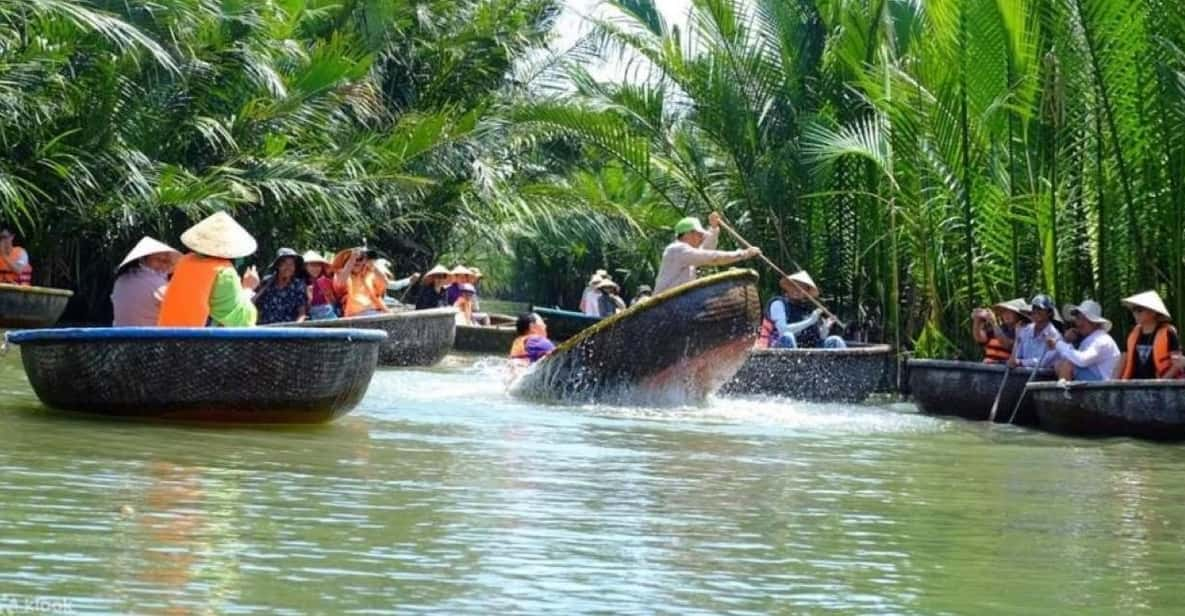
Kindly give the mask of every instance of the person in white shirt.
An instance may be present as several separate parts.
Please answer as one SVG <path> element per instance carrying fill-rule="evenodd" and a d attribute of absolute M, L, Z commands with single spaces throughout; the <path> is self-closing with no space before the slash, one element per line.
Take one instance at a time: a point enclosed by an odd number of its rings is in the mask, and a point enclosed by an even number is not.
<path fill-rule="evenodd" d="M 714 211 L 709 217 L 710 230 L 705 230 L 697 217 L 686 217 L 675 224 L 674 230 L 677 240 L 665 248 L 653 292 L 659 294 L 669 289 L 695 280 L 697 276 L 697 267 L 708 266 L 721 266 L 756 257 L 762 253 L 757 247 L 730 251 L 721 251 L 716 249 L 720 228 L 720 215 Z"/>
<path fill-rule="evenodd" d="M 609 276 L 606 270 L 598 269 L 593 275 L 588 282 L 582 294 L 579 311 L 589 316 L 600 317 L 599 303 L 598 304 L 601 293 L 596 287 Z"/>
<path fill-rule="evenodd" d="M 1052 338 L 1058 342 L 1063 338 L 1052 321 L 1059 316 L 1051 298 L 1041 293 L 1033 298 L 1030 308 L 1030 323 L 1019 329 L 1008 366 L 1013 368 L 1017 367 L 1051 369 L 1057 354 L 1047 352 L 1046 340 Z"/>
<path fill-rule="evenodd" d="M 1047 348 L 1056 352 L 1058 358 L 1055 367 L 1059 379 L 1078 381 L 1101 381 L 1113 378 L 1121 357 L 1119 348 L 1109 333 L 1112 323 L 1102 315 L 1101 305 L 1091 300 L 1087 300 L 1076 306 L 1067 306 L 1066 311 L 1074 320 L 1075 328 L 1082 338 L 1077 349 L 1065 341 L 1057 341 L 1047 338 Z"/>

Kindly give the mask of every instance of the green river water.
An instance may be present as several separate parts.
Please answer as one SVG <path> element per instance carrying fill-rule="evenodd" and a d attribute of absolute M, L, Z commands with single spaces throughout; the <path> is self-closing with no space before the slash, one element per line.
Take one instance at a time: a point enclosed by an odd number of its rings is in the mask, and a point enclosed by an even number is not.
<path fill-rule="evenodd" d="M 216 429 L 91 420 L 50 413 L 39 407 L 12 352 L 0 362 L 0 612 L 228 614 L 529 613 L 919 613 L 1112 613 L 1185 612 L 1185 449 L 1126 440 L 1073 440 L 1020 429 L 919 416 L 908 403 L 854 406 L 809 405 L 780 400 L 716 400 L 706 408 L 674 410 L 537 406 L 507 398 L 496 362 L 452 358 L 431 371 L 379 371 L 359 409 L 333 425 L 298 429 Z"/>

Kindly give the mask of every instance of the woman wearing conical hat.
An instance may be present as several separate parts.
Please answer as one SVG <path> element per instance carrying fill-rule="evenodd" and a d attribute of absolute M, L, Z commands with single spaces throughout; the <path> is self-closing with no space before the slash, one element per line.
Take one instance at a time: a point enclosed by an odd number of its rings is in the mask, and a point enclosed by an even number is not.
<path fill-rule="evenodd" d="M 760 333 L 758 345 L 772 348 L 815 348 L 838 349 L 846 348 L 846 342 L 840 336 L 828 335 L 834 322 L 829 319 L 823 319 L 823 310 L 815 307 L 811 300 L 819 295 L 819 289 L 807 271 L 800 271 L 782 278 L 779 282 L 783 294 L 771 300 L 767 306 Z"/>
<path fill-rule="evenodd" d="M 1171 323 L 1171 314 L 1156 291 L 1148 291 L 1123 299 L 1121 303 L 1130 310 L 1136 323 L 1127 340 L 1127 351 L 1121 375 L 1123 379 L 1150 379 L 1173 378 L 1180 372 L 1179 367 L 1174 365 L 1174 358 L 1181 350 L 1177 332 Z"/>
<path fill-rule="evenodd" d="M 248 268 L 240 279 L 231 260 L 253 255 L 257 247 L 255 239 L 225 212 L 217 212 L 193 226 L 181 235 L 181 242 L 193 252 L 182 256 L 174 270 L 173 277 L 163 298 L 158 325 L 172 327 L 203 327 L 210 323 L 221 326 L 232 327 L 254 326 L 257 319 L 257 310 L 252 302 L 253 292 L 259 285 L 259 277 L 254 267 Z"/>
<path fill-rule="evenodd" d="M 144 236 L 122 261 L 116 271 L 116 278 L 111 296 L 113 308 L 113 327 L 157 326 L 162 300 L 169 283 L 169 277 L 181 255 L 179 251 L 153 238 Z"/>
<path fill-rule="evenodd" d="M 415 310 L 422 310 L 447 307 L 447 289 L 451 281 L 449 270 L 439 263 L 423 275 L 418 282 L 419 287 L 416 293 Z"/>

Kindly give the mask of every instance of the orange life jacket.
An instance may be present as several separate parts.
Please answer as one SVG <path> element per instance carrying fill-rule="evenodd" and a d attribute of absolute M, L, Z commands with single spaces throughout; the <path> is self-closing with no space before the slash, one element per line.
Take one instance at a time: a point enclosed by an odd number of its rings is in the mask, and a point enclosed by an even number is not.
<path fill-rule="evenodd" d="M 386 279 L 371 270 L 360 277 L 352 274 L 348 278 L 343 299 L 343 310 L 346 317 L 354 316 L 369 310 L 385 310 L 384 298 L 386 289 Z"/>
<path fill-rule="evenodd" d="M 1011 350 L 1005 347 L 1001 339 L 993 333 L 984 345 L 984 363 L 1006 363 L 1012 356 Z"/>
<path fill-rule="evenodd" d="M 529 360 L 529 356 L 525 347 L 525 343 L 528 336 L 525 335 L 516 337 L 512 344 L 509 356 L 512 359 L 522 359 Z"/>
<path fill-rule="evenodd" d="M 1158 378 L 1165 378 L 1172 370 L 1172 360 L 1169 345 L 1169 332 L 1175 333 L 1175 329 L 1168 323 L 1163 323 L 1158 326 L 1155 334 L 1153 346 L 1153 359 Z M 1141 335 L 1141 328 L 1138 324 L 1129 335 L 1127 343 L 1127 355 L 1122 376 L 1123 381 L 1133 379 L 1137 357 L 1137 344 Z"/>
<path fill-rule="evenodd" d="M 229 260 L 190 253 L 185 255 L 178 261 L 162 301 L 157 326 L 170 327 L 205 327 L 210 315 L 210 298 L 216 276 L 222 269 L 233 266 Z"/>
<path fill-rule="evenodd" d="M 6 261 L 0 260 L 0 283 L 8 284 L 31 285 L 31 266 L 20 272 L 10 270 Z M 22 260 L 27 260 L 27 253 L 22 247 L 14 246 L 8 258 L 13 261 Z"/>

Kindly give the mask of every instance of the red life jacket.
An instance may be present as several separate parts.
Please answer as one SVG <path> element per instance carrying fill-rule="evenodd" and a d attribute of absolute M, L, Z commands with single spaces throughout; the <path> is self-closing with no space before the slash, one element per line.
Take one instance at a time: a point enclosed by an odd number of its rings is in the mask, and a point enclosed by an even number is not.
<path fill-rule="evenodd" d="M 1000 337 L 996 336 L 993 330 L 988 340 L 984 345 L 984 363 L 1006 363 L 1012 356 L 1011 350 L 1005 347 Z"/>
<path fill-rule="evenodd" d="M 1169 332 L 1175 333 L 1175 329 L 1169 323 L 1161 323 L 1156 330 L 1153 346 L 1153 359 L 1158 378 L 1166 378 L 1172 371 L 1172 364 L 1171 351 L 1169 347 Z M 1127 354 L 1122 375 L 1122 380 L 1129 380 L 1133 378 L 1137 357 L 1137 346 L 1141 333 L 1141 328 L 1138 324 L 1129 335 L 1127 343 Z"/>
<path fill-rule="evenodd" d="M 233 265 L 229 260 L 190 253 L 183 256 L 174 268 L 173 276 L 162 300 L 157 326 L 174 327 L 206 327 L 210 314 L 210 298 L 218 272 Z"/>

